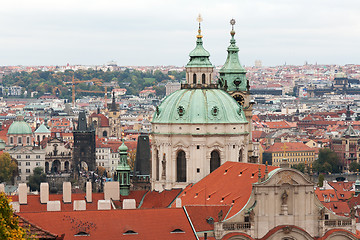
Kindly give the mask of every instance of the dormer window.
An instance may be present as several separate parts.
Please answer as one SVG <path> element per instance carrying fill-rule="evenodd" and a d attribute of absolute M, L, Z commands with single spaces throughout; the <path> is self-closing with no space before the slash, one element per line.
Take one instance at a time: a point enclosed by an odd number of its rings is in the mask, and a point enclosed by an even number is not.
<path fill-rule="evenodd" d="M 170 232 L 172 233 L 185 233 L 183 230 L 179 229 L 174 229 L 174 230 Z"/>
<path fill-rule="evenodd" d="M 90 236 L 90 234 L 82 231 L 77 233 L 73 236 Z"/>
<path fill-rule="evenodd" d="M 125 235 L 133 235 L 138 234 L 138 233 L 132 230 L 127 230 L 127 231 L 122 234 Z"/>

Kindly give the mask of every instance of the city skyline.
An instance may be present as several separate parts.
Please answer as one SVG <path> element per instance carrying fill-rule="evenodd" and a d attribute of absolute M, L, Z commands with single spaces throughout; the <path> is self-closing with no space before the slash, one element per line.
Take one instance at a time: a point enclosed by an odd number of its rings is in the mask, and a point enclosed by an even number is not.
<path fill-rule="evenodd" d="M 230 19 L 234 17 L 237 44 L 240 48 L 239 57 L 243 65 L 253 65 L 255 60 L 260 59 L 265 66 L 273 66 L 285 64 L 301 65 L 305 62 L 323 64 L 356 64 L 360 62 L 360 51 L 358 44 L 360 37 L 360 18 L 356 11 L 360 6 L 360 2 L 352 0 L 341 3 L 337 1 L 311 1 L 291 2 L 278 0 L 272 1 L 226 1 L 222 2 L 214 1 L 138 1 L 127 2 L 119 1 L 54 1 L 50 2 L 41 0 L 31 1 L 18 0 L 3 3 L 0 13 L 0 21 L 4 23 L 0 40 L 0 66 L 13 65 L 67 65 L 65 64 L 99 65 L 113 60 L 120 66 L 136 65 L 141 66 L 160 65 L 168 65 L 185 66 L 188 60 L 188 54 L 195 46 L 197 27 L 196 18 L 200 12 L 203 17 L 202 30 L 204 37 L 204 47 L 211 53 L 210 60 L 213 65 L 221 65 L 225 62 L 230 38 Z"/>

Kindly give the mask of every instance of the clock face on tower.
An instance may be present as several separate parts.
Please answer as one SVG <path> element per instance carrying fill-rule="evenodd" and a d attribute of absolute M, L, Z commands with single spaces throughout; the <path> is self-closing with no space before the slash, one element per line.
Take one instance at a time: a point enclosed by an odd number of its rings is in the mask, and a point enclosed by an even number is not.
<path fill-rule="evenodd" d="M 233 94 L 233 98 L 242 106 L 244 106 L 245 100 L 243 96 L 239 94 L 235 94 L 234 96 Z"/>

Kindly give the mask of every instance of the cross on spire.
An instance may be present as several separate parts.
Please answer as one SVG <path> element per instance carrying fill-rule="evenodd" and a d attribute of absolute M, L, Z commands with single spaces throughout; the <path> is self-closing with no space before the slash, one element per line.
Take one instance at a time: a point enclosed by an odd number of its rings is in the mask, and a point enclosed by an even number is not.
<path fill-rule="evenodd" d="M 199 14 L 197 18 L 198 19 L 196 19 L 199 24 L 199 26 L 197 38 L 202 38 L 201 31 L 201 23 L 203 20 L 201 14 Z"/>

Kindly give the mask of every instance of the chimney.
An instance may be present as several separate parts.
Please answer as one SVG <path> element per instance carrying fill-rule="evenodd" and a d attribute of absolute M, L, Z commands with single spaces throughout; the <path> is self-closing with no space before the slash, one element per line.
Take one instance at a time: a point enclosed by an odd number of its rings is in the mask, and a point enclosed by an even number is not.
<path fill-rule="evenodd" d="M 110 200 L 98 200 L 98 210 L 111 210 L 111 204 Z"/>
<path fill-rule="evenodd" d="M 47 211 L 61 211 L 61 204 L 59 200 L 55 201 L 48 201 L 47 204 Z"/>
<path fill-rule="evenodd" d="M 14 212 L 16 213 L 20 212 L 20 206 L 19 202 L 10 202 L 10 204 Z"/>
<path fill-rule="evenodd" d="M 117 182 L 105 182 L 104 187 L 104 199 L 107 200 L 111 200 L 109 199 L 116 200 L 120 200 L 120 191 L 119 182 L 115 181 Z"/>
<path fill-rule="evenodd" d="M 49 201 L 49 184 L 46 182 L 42 182 L 40 185 L 40 203 L 45 204 Z"/>
<path fill-rule="evenodd" d="M 177 208 L 181 208 L 182 206 L 182 202 L 180 198 L 176 198 L 175 208 L 176 207 Z"/>
<path fill-rule="evenodd" d="M 86 201 L 84 200 L 74 200 L 73 206 L 73 210 L 76 211 L 81 211 L 86 210 Z"/>
<path fill-rule="evenodd" d="M 90 182 L 86 182 L 86 202 L 91 203 L 92 203 L 92 183 Z"/>
<path fill-rule="evenodd" d="M 27 204 L 27 184 L 25 183 L 20 183 L 18 187 L 19 203 L 22 204 Z"/>
<path fill-rule="evenodd" d="M 125 199 L 123 200 L 122 209 L 136 209 L 136 203 L 135 199 Z"/>
<path fill-rule="evenodd" d="M 0 193 L 3 192 L 5 192 L 5 185 L 4 184 L 0 184 Z"/>
<path fill-rule="evenodd" d="M 69 182 L 63 182 L 63 202 L 66 203 L 71 203 L 71 183 Z"/>

